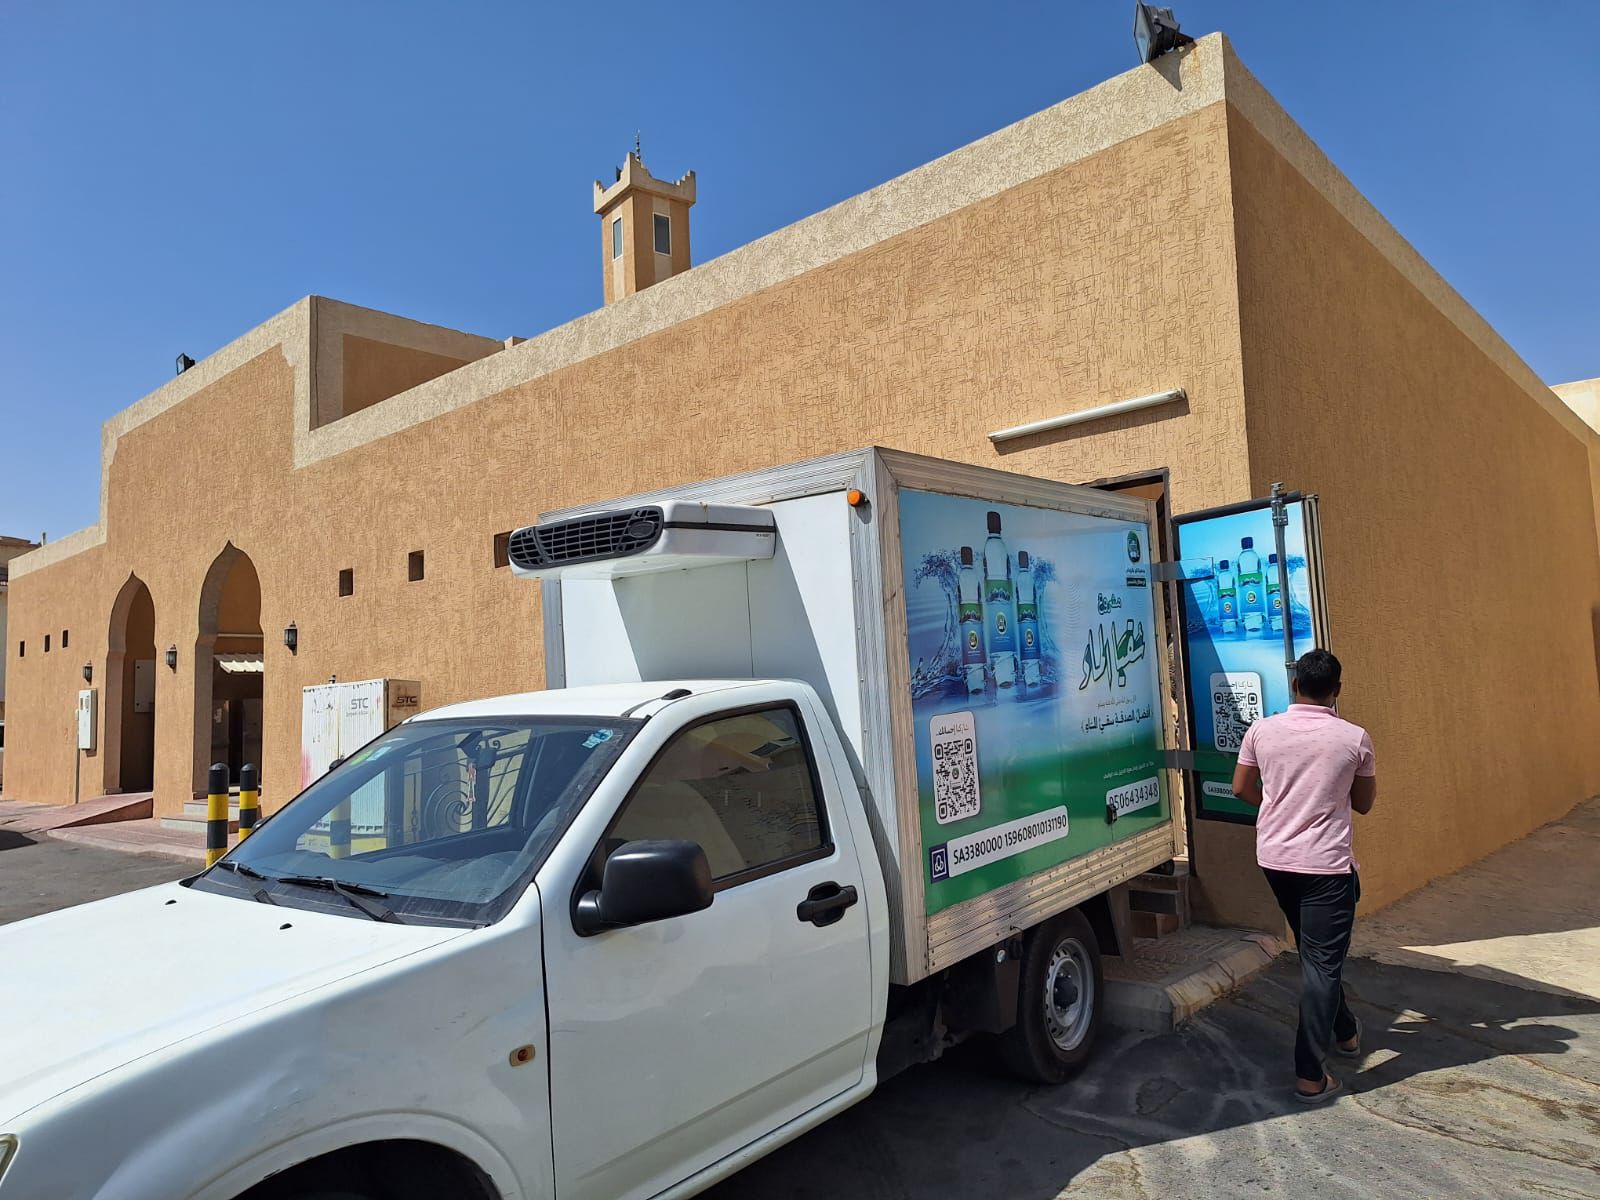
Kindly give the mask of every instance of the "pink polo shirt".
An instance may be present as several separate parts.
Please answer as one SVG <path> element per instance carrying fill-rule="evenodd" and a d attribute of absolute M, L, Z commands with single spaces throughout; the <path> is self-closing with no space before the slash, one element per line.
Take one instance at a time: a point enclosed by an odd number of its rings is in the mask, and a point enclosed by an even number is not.
<path fill-rule="evenodd" d="M 1291 704 L 1287 711 L 1257 721 L 1245 732 L 1238 762 L 1260 768 L 1263 796 L 1256 827 L 1258 863 L 1265 868 L 1309 874 L 1346 874 L 1357 867 L 1352 850 L 1352 813 L 1350 793 L 1354 776 L 1375 776 L 1374 748 L 1366 731 L 1321 705 Z"/>

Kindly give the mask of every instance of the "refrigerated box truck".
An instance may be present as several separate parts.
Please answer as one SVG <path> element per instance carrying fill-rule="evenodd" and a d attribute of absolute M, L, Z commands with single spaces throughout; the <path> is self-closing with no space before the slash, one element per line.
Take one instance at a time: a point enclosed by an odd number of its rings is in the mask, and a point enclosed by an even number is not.
<path fill-rule="evenodd" d="M 453 705 L 406 720 L 347 757 L 200 876 L 0 929 L 0 1002 L 30 1013 L 26 1034 L 0 1032 L 0 1194 L 270 1200 L 309 1196 L 621 1198 L 692 1195 L 867 1095 L 884 1075 L 976 1034 L 1031 1080 L 1062 1082 L 1090 1053 L 1101 1009 L 1101 951 L 1119 948 L 1109 891 L 1173 856 L 1178 836 L 1162 751 L 1172 703 L 1147 501 L 885 450 L 871 449 L 551 515 L 511 536 L 514 571 L 541 580 L 549 690 Z M 319 830 L 360 796 L 385 823 L 342 856 Z"/>
<path fill-rule="evenodd" d="M 1152 580 L 1152 502 L 879 448 L 605 504 L 598 512 L 558 512 L 511 537 L 512 570 L 542 579 L 547 680 L 554 687 L 685 678 L 791 678 L 814 687 L 840 737 L 869 812 L 891 915 L 893 984 L 912 984 L 1174 857 L 1176 833 L 1163 768 L 1165 616 Z"/>

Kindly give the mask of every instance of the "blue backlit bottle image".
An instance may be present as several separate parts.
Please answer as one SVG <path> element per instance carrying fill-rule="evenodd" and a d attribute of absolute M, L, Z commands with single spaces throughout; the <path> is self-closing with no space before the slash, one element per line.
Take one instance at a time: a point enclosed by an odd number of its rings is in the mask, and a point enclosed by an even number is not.
<path fill-rule="evenodd" d="M 1278 566 L 1279 561 L 1277 553 L 1269 554 L 1265 588 L 1267 600 L 1267 614 L 1270 633 L 1281 634 L 1283 630 L 1283 603 Z"/>
<path fill-rule="evenodd" d="M 1260 635 L 1265 624 L 1266 604 L 1259 554 L 1253 549 L 1253 537 L 1243 537 L 1241 541 L 1241 549 L 1236 563 L 1237 573 L 1237 596 L 1239 615 L 1246 636 Z"/>
<path fill-rule="evenodd" d="M 1222 635 L 1230 637 L 1236 635 L 1238 628 L 1238 613 L 1235 575 L 1227 559 L 1219 561 L 1216 574 L 1218 597 L 1218 609 Z"/>
<path fill-rule="evenodd" d="M 984 575 L 983 590 L 990 670 L 997 689 L 1008 692 L 1015 687 L 1017 670 L 1016 616 L 1010 558 L 1001 535 L 1001 515 L 994 510 L 987 513 L 988 536 L 984 547 Z"/>
<path fill-rule="evenodd" d="M 1031 557 L 1027 551 L 1018 551 L 1016 559 L 1017 614 L 1020 644 L 1019 651 L 1022 668 L 1022 681 L 1025 689 L 1037 689 L 1041 683 L 1041 652 L 1037 602 Z"/>
<path fill-rule="evenodd" d="M 958 619 L 963 671 L 968 692 L 974 695 L 981 694 L 985 688 L 985 654 L 983 627 L 983 614 L 979 579 L 974 563 L 973 547 L 963 545 L 960 549 L 960 569 L 958 579 Z"/>

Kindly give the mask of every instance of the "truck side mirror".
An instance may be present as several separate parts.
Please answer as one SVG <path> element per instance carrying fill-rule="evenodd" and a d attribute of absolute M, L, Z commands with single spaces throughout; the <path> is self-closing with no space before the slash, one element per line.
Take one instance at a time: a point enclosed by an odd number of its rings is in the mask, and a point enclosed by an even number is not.
<path fill-rule="evenodd" d="M 697 843 L 685 840 L 635 840 L 618 847 L 606 860 L 600 889 L 587 892 L 577 900 L 574 910 L 574 927 L 581 936 L 591 936 L 606 930 L 643 924 L 700 911 L 710 906 L 714 897 L 710 870 L 704 851 Z"/>

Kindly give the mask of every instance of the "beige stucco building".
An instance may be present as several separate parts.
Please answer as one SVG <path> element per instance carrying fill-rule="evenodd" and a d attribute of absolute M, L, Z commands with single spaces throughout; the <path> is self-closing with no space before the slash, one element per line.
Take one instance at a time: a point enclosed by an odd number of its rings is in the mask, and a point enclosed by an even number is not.
<path fill-rule="evenodd" d="M 1263 495 L 1275 479 L 1321 496 L 1332 644 L 1347 666 L 1346 714 L 1370 727 L 1382 765 L 1380 806 L 1358 832 L 1367 906 L 1381 905 L 1518 837 L 1600 790 L 1600 537 L 1600 441 L 1354 189 L 1242 66 L 1222 36 L 1212 36 L 723 257 L 644 287 L 606 285 L 613 304 L 526 342 L 459 333 L 315 297 L 294 304 L 106 423 L 100 521 L 12 564 L 8 794 L 45 802 L 72 799 L 74 702 L 87 661 L 102 692 L 99 747 L 81 765 L 97 791 L 153 782 L 157 812 L 174 812 L 202 786 L 223 693 L 219 655 L 258 656 L 259 734 L 267 807 L 283 803 L 298 783 L 300 689 L 330 677 L 420 680 L 424 706 L 542 685 L 540 595 L 497 564 L 497 537 L 546 510 L 876 443 L 1075 482 L 1150 477 L 1176 513 Z M 1263 921 L 1271 911 L 1244 826 L 1203 822 L 1192 832 L 1203 903 L 1220 920 Z M 986 432 L 1177 386 L 1184 401 L 995 445 Z M 151 711 L 134 712 L 135 661 L 154 661 Z M 43 634 L 71 629 L 71 652 L 41 652 Z M 611 268 L 607 189 L 599 189 L 605 271 Z"/>
<path fill-rule="evenodd" d="M 38 543 L 23 538 L 0 534 L 0 647 L 7 645 L 9 584 L 9 565 L 11 560 L 37 547 Z M 0 790 L 4 785 L 4 765 L 6 682 L 6 656 L 0 652 Z"/>

